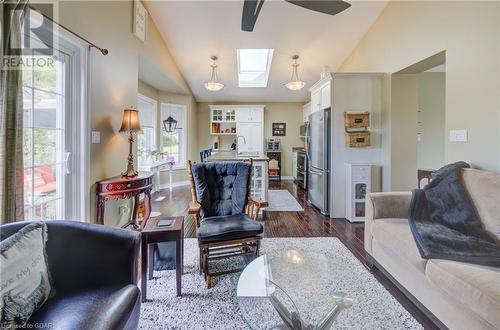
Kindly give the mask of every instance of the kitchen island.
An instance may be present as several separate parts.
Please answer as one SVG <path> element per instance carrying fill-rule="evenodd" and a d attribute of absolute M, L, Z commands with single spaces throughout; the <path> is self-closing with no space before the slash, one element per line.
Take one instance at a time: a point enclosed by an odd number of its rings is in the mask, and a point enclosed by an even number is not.
<path fill-rule="evenodd" d="M 237 155 L 235 151 L 219 151 L 213 153 L 210 157 L 205 158 L 205 162 L 218 162 L 241 161 L 248 161 L 252 159 L 253 163 L 251 189 L 251 193 L 253 197 L 259 200 L 267 200 L 268 196 L 268 178 L 267 178 L 269 158 L 265 154 L 251 155 Z"/>

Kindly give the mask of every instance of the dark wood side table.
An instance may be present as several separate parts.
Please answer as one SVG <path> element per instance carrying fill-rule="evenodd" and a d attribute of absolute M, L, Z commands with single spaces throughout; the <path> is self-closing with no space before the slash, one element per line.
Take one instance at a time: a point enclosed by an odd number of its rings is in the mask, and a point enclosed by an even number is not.
<path fill-rule="evenodd" d="M 104 218 L 105 202 L 110 199 L 128 199 L 134 197 L 134 207 L 131 221 L 122 227 L 127 227 L 131 225 L 136 229 L 140 229 L 137 220 L 137 211 L 139 203 L 139 197 L 143 192 L 145 195 L 145 199 L 146 211 L 145 211 L 143 223 L 146 223 L 151 212 L 151 192 L 153 184 L 153 174 L 140 173 L 137 177 L 130 178 L 117 176 L 96 182 L 96 201 L 97 223 L 103 225 L 104 223 Z"/>
<path fill-rule="evenodd" d="M 147 221 L 142 230 L 141 235 L 141 290 L 142 302 L 146 302 L 147 292 L 147 280 L 152 279 L 153 271 L 153 265 L 152 250 L 153 244 L 174 241 L 176 242 L 176 282 L 177 296 L 181 296 L 181 276 L 183 273 L 183 257 L 184 217 L 174 217 L 174 222 L 171 226 L 165 227 L 157 227 L 157 223 L 162 218 L 153 218 Z"/>
<path fill-rule="evenodd" d="M 432 180 L 432 176 L 435 171 L 436 170 L 426 169 L 417 169 L 418 188 L 419 190 L 421 187 L 421 180 L 423 179 L 427 179 L 427 183 L 428 183 Z"/>

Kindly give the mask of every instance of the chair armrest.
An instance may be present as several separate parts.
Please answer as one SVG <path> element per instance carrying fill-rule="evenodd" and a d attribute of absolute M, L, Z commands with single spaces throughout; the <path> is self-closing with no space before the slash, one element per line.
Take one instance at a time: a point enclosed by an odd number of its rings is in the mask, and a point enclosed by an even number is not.
<path fill-rule="evenodd" d="M 197 202 L 192 202 L 189 204 L 188 213 L 189 214 L 199 214 L 201 207 L 201 205 Z"/>
<path fill-rule="evenodd" d="M 258 200 L 251 196 L 249 196 L 245 213 L 251 218 L 254 220 L 257 220 L 260 210 L 262 207 L 266 207 L 268 206 L 268 202 L 264 200 Z"/>
<path fill-rule="evenodd" d="M 256 199 L 252 196 L 249 197 L 249 202 L 254 204 L 258 207 L 260 208 L 264 207 L 268 207 L 269 205 L 268 201 L 264 200 L 258 200 Z"/>
<path fill-rule="evenodd" d="M 137 284 L 138 278 L 138 260 L 140 248 L 140 232 L 132 230 L 108 227 L 101 225 L 95 225 L 73 221 L 47 221 L 48 229 L 46 247 L 50 271 L 56 291 L 62 292 L 113 285 L 122 286 L 129 284 Z"/>
<path fill-rule="evenodd" d="M 372 220 L 388 218 L 407 218 L 411 199 L 411 192 L 390 192 L 386 193 L 371 193 L 367 195 L 367 205 L 366 220 Z"/>

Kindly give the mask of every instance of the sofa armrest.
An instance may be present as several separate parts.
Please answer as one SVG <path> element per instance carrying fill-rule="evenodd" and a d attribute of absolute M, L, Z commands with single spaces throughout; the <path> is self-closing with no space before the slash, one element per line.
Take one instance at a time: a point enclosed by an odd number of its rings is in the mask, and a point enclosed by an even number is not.
<path fill-rule="evenodd" d="M 376 220 L 379 219 L 402 218 L 407 218 L 411 197 L 411 192 L 389 192 L 387 193 L 371 193 L 367 195 L 366 204 L 364 238 L 364 246 L 367 253 L 372 255 L 372 242 L 373 238 L 372 233 L 372 227 L 376 225 Z"/>
<path fill-rule="evenodd" d="M 366 218 L 371 220 L 389 218 L 407 218 L 411 199 L 411 192 L 390 192 L 386 193 L 370 193 L 367 197 L 367 203 Z"/>
<path fill-rule="evenodd" d="M 48 228 L 47 241 L 47 255 L 51 274 L 56 291 L 70 291 L 111 285 L 122 286 L 129 284 L 138 284 L 138 260 L 140 248 L 140 233 L 136 231 L 71 221 L 47 221 Z"/>

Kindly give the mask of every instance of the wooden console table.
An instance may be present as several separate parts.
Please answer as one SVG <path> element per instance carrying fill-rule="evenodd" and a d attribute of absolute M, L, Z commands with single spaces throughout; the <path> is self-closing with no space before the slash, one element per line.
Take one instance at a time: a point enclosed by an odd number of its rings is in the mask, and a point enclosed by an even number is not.
<path fill-rule="evenodd" d="M 131 178 L 118 176 L 102 180 L 96 183 L 96 201 L 97 223 L 103 225 L 104 225 L 104 221 L 105 201 L 112 199 L 125 199 L 134 198 L 134 206 L 131 221 L 122 227 L 127 227 L 131 225 L 136 229 L 140 229 L 137 220 L 137 213 L 140 194 L 144 193 L 145 197 L 145 203 L 146 209 L 144 214 L 143 225 L 146 223 L 149 218 L 151 211 L 151 192 L 153 184 L 153 174 L 146 173 L 148 174 L 141 173 L 137 177 Z"/>

